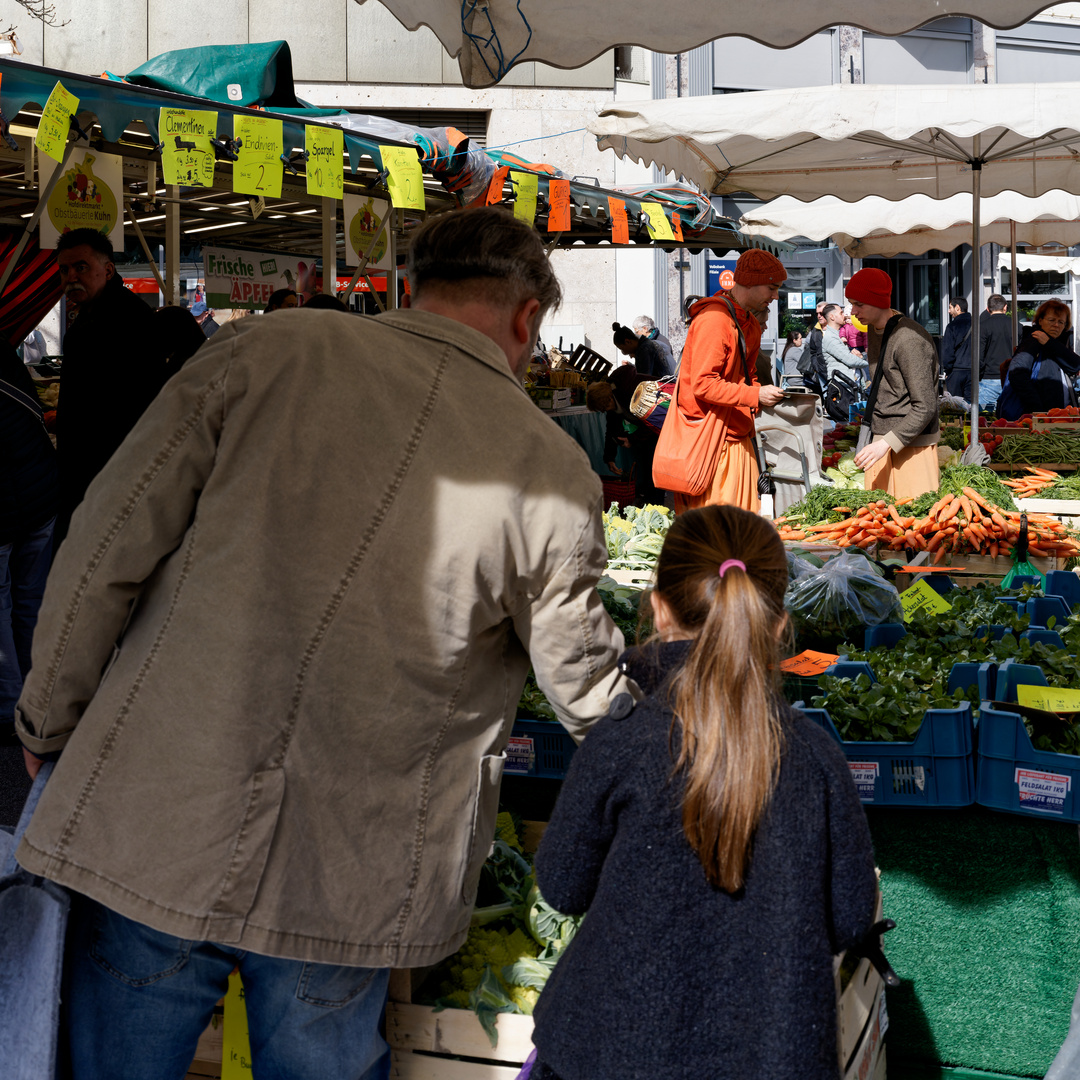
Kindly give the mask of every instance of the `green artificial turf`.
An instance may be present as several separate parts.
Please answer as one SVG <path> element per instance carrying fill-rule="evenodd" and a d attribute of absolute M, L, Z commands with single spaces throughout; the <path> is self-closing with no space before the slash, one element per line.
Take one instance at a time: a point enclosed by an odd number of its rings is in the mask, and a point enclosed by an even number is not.
<path fill-rule="evenodd" d="M 939 1080 L 955 1074 L 932 1068 L 920 1074 L 919 1067 L 948 1066 L 1011 1077 L 1043 1077 L 1066 1036 L 1072 1003 L 1080 980 L 1080 842 L 1076 825 L 973 808 L 958 811 L 868 810 L 886 914 L 899 925 L 885 937 L 885 953 L 904 984 L 887 992 L 889 1075 Z"/>

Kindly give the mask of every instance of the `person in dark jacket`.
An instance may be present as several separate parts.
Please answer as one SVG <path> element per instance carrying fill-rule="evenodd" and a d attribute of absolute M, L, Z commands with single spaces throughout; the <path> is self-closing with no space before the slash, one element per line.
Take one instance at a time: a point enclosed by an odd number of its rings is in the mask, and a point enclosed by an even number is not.
<path fill-rule="evenodd" d="M 593 383 L 587 391 L 587 405 L 593 411 L 606 413 L 605 444 L 603 458 L 611 474 L 620 475 L 615 459 L 620 445 L 630 449 L 634 459 L 637 497 L 647 503 L 663 504 L 663 492 L 656 487 L 652 479 L 652 465 L 658 438 L 657 431 L 632 414 L 630 406 L 634 392 L 641 383 L 650 381 L 650 376 L 638 372 L 632 365 L 622 365 L 611 374 L 608 381 Z"/>
<path fill-rule="evenodd" d="M 965 298 L 951 299 L 949 305 L 950 322 L 943 335 L 940 356 L 941 371 L 946 377 L 946 389 L 948 393 L 970 402 L 971 368 L 971 347 L 972 315 L 967 311 L 968 304 Z"/>
<path fill-rule="evenodd" d="M 31 641 L 51 559 L 53 529 L 58 500 L 57 457 L 43 423 L 43 415 L 31 380 L 17 354 L 7 341 L 0 337 L 0 745 L 18 745 L 14 732 L 14 709 L 30 666 Z"/>
<path fill-rule="evenodd" d="M 994 408 L 1002 391 L 1000 372 L 1001 364 L 1009 359 L 1013 353 L 1011 316 L 1007 312 L 1007 302 L 1002 294 L 994 294 L 988 299 L 987 312 L 980 321 L 980 348 L 979 405 Z"/>
<path fill-rule="evenodd" d="M 632 357 L 636 370 L 652 379 L 665 378 L 673 374 L 673 368 L 669 366 L 665 354 L 655 342 L 643 337 L 639 338 L 631 329 L 616 322 L 613 325 L 613 342 L 624 355 Z"/>
<path fill-rule="evenodd" d="M 563 914 L 588 914 L 554 969 L 534 1009 L 536 1058 L 531 1080 L 695 1080 L 706 1077 L 781 1080 L 836 1080 L 838 1073 L 833 955 L 862 943 L 873 925 L 876 882 L 869 828 L 843 752 L 826 733 L 783 702 L 778 683 L 787 556 L 770 522 L 728 504 L 685 511 L 670 528 L 660 557 L 652 606 L 660 642 L 624 655 L 621 665 L 651 696 L 636 708 L 627 694 L 618 699 L 575 754 L 536 859 L 537 883 L 546 901 Z"/>
<path fill-rule="evenodd" d="M 156 395 L 169 374 L 152 309 L 124 286 L 114 264 L 111 244 L 106 236 L 91 229 L 77 229 L 62 235 L 56 249 L 64 294 L 78 305 L 78 315 L 65 335 L 56 428 L 60 486 L 60 502 L 56 530 L 56 543 L 66 535 L 70 518 L 89 486 Z"/>
<path fill-rule="evenodd" d="M 652 318 L 642 314 L 634 320 L 632 328 L 637 335 L 656 344 L 663 353 L 670 372 L 674 373 L 676 365 L 673 351 L 670 340 L 664 335 L 660 333 Z"/>
<path fill-rule="evenodd" d="M 1051 409 L 1077 405 L 1077 397 L 1074 386 L 1080 367 L 1080 357 L 1069 347 L 1070 313 L 1068 306 L 1059 300 L 1047 300 L 1037 309 L 1033 325 L 1027 328 L 1009 365 L 1005 384 L 998 403 L 999 414 L 1008 420 L 1014 420 L 1027 413 L 1046 412 Z"/>

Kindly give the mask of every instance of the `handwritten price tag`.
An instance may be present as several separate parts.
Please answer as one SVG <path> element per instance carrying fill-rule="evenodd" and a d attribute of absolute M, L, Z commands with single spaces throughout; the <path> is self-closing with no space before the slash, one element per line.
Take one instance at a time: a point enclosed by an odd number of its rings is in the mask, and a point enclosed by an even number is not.
<path fill-rule="evenodd" d="M 550 208 L 547 227 L 549 232 L 568 232 L 571 228 L 570 185 L 569 180 L 556 178 L 549 181 L 549 196 Z"/>
<path fill-rule="evenodd" d="M 159 113 L 159 133 L 162 144 L 162 175 L 166 184 L 202 187 L 212 187 L 214 180 L 215 156 L 211 141 L 216 135 L 218 115 L 216 111 L 198 111 L 175 108 L 160 108 Z"/>
<path fill-rule="evenodd" d="M 40 151 L 57 161 L 62 161 L 64 150 L 70 129 L 70 119 L 78 109 L 79 99 L 57 82 L 49 96 L 40 119 L 34 141 Z"/>
<path fill-rule="evenodd" d="M 681 216 L 677 213 L 673 213 L 671 221 L 672 223 L 672 229 L 676 241 L 682 243 L 684 239 L 681 224 Z"/>
<path fill-rule="evenodd" d="M 641 202 L 641 211 L 647 215 L 647 228 L 652 239 L 669 240 L 674 241 L 675 237 L 670 224 L 660 204 L 653 202 Z"/>
<path fill-rule="evenodd" d="M 1017 698 L 1020 705 L 1061 713 L 1080 712 L 1080 689 L 1052 688 L 1044 686 L 1017 685 Z"/>
<path fill-rule="evenodd" d="M 535 220 L 538 197 L 538 178 L 536 174 L 515 171 L 510 174 L 515 186 L 514 217 L 532 226 Z"/>
<path fill-rule="evenodd" d="M 384 166 L 388 171 L 387 187 L 394 207 L 401 208 L 424 209 L 426 204 L 423 186 L 423 173 L 416 150 L 409 147 L 379 146 Z"/>
<path fill-rule="evenodd" d="M 238 116 L 234 117 L 234 137 L 243 142 L 238 152 L 238 159 L 233 166 L 233 190 L 239 193 L 256 196 L 280 198 L 284 168 L 281 158 L 283 151 L 283 130 L 282 121 L 263 117 Z"/>
<path fill-rule="evenodd" d="M 343 130 L 305 125 L 305 148 L 308 153 L 306 172 L 308 194 L 342 200 L 344 195 L 343 176 L 344 172 L 343 161 L 344 147 Z"/>
<path fill-rule="evenodd" d="M 252 1065 L 245 994 L 239 974 L 234 972 L 229 977 L 228 989 L 224 1001 L 222 1080 L 250 1080 L 252 1073 Z"/>
<path fill-rule="evenodd" d="M 492 205 L 501 202 L 503 195 L 503 188 L 510 171 L 509 166 L 500 166 L 495 171 L 490 182 L 486 197 L 486 205 Z"/>
<path fill-rule="evenodd" d="M 839 656 L 834 654 L 828 654 L 811 650 L 805 651 L 780 663 L 781 670 L 787 674 L 811 677 L 818 676 L 824 673 L 827 668 L 839 661 Z"/>
<path fill-rule="evenodd" d="M 629 237 L 628 221 L 625 201 L 609 196 L 608 200 L 612 231 L 612 242 L 619 244 L 629 244 Z"/>
<path fill-rule="evenodd" d="M 904 614 L 904 621 L 910 621 L 917 611 L 927 611 L 933 613 L 940 613 L 951 610 L 952 605 L 939 594 L 925 581 L 919 581 L 900 594 L 900 599 Z"/>

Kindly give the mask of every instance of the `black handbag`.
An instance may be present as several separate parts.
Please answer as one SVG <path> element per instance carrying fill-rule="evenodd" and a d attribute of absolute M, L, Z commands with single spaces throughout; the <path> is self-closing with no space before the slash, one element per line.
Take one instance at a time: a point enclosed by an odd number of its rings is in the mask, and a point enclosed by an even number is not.
<path fill-rule="evenodd" d="M 823 397 L 823 405 L 827 415 L 836 422 L 847 424 L 849 420 L 849 408 L 863 399 L 857 382 L 840 372 L 835 372 L 830 378 Z"/>

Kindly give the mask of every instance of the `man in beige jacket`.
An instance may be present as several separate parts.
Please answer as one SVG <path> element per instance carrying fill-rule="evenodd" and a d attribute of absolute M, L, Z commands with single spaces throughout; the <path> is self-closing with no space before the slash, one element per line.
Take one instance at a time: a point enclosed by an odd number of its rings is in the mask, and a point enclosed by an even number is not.
<path fill-rule="evenodd" d="M 435 217 L 418 232 L 409 254 L 412 308 L 374 318 L 301 310 L 246 320 L 221 331 L 171 381 L 88 491 L 49 579 L 17 726 L 29 755 L 61 755 L 17 856 L 23 866 L 75 890 L 65 997 L 70 1055 L 78 1077 L 181 1077 L 234 965 L 244 977 L 256 1077 L 385 1077 L 389 1059 L 378 1029 L 390 967 L 426 966 L 457 950 L 467 932 L 480 870 L 492 841 L 505 746 L 530 662 L 564 725 L 579 739 L 617 696 L 635 690 L 614 666 L 623 642 L 594 589 L 605 562 L 600 483 L 580 449 L 529 400 L 521 385 L 543 315 L 561 295 L 537 234 L 496 207 Z"/>

